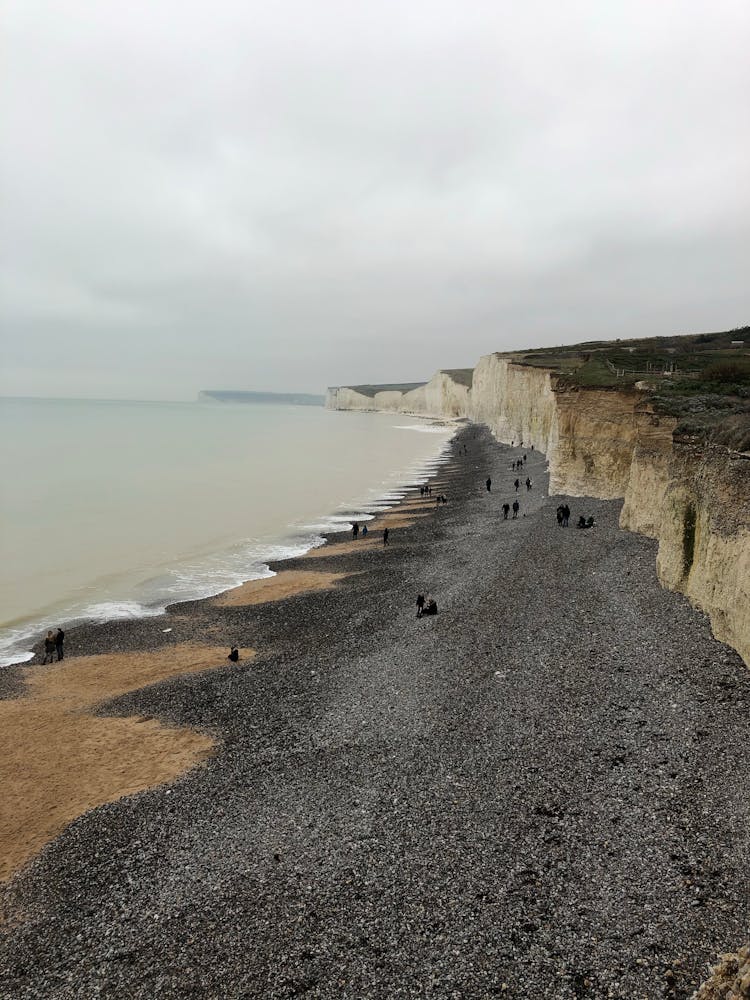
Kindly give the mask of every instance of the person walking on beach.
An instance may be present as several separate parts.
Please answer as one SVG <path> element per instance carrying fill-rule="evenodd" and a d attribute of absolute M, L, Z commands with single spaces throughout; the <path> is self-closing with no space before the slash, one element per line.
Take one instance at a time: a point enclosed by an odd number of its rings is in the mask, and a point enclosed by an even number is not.
<path fill-rule="evenodd" d="M 419 593 L 416 600 L 417 614 L 417 618 L 422 618 L 425 602 L 425 598 L 423 594 Z"/>
<path fill-rule="evenodd" d="M 363 538 L 367 536 L 368 532 L 368 529 L 366 523 L 362 528 L 362 534 Z"/>
<path fill-rule="evenodd" d="M 44 653 L 43 664 L 52 663 L 56 647 L 54 633 L 49 629 L 44 641 L 44 647 L 45 651 Z"/>
<path fill-rule="evenodd" d="M 563 526 L 566 527 L 569 525 L 570 509 L 566 503 L 563 508 Z"/>
<path fill-rule="evenodd" d="M 389 534 L 389 530 L 386 526 L 383 531 L 383 544 L 386 545 L 388 544 Z"/>
<path fill-rule="evenodd" d="M 491 486 L 492 482 L 490 477 L 488 477 L 486 481 L 486 486 L 487 492 L 491 492 Z"/>
<path fill-rule="evenodd" d="M 519 511 L 520 507 L 518 500 L 516 499 L 513 504 L 513 519 L 516 519 Z"/>
<path fill-rule="evenodd" d="M 556 514 L 558 526 L 563 526 L 564 513 L 564 509 L 562 505 L 557 507 Z"/>
<path fill-rule="evenodd" d="M 504 520 L 507 520 L 510 509 L 510 506 L 507 502 L 502 505 L 503 517 Z"/>
<path fill-rule="evenodd" d="M 64 657 L 64 640 L 65 632 L 60 628 L 58 628 L 55 637 L 55 646 L 57 657 L 57 661 L 60 662 Z"/>
<path fill-rule="evenodd" d="M 514 482 L 515 491 L 518 492 L 520 484 L 520 481 L 517 477 Z"/>
<path fill-rule="evenodd" d="M 357 540 L 359 533 L 359 526 L 358 522 L 352 522 L 352 538 Z"/>
<path fill-rule="evenodd" d="M 527 491 L 530 491 L 532 487 L 531 479 L 528 476 L 526 479 L 526 485 Z"/>

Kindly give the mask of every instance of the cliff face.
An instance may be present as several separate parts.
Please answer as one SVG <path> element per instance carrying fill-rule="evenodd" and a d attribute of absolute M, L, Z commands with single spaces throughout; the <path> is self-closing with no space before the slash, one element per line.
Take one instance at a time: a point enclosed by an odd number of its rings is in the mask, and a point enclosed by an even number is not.
<path fill-rule="evenodd" d="M 557 442 L 557 406 L 550 371 L 517 365 L 494 353 L 481 358 L 474 371 L 469 412 L 469 416 L 476 422 L 486 424 L 498 439 L 510 443 L 532 445 L 549 456 L 555 451 Z"/>
<path fill-rule="evenodd" d="M 699 448 L 693 442 L 676 440 L 669 461 L 669 470 L 658 534 L 659 544 L 657 567 L 660 580 L 665 586 L 681 592 L 709 614 L 715 636 L 738 650 L 750 665 L 750 482 L 750 456 L 729 453 L 725 448 Z"/>
<path fill-rule="evenodd" d="M 620 523 L 625 528 L 659 539 L 657 570 L 662 584 L 685 594 L 710 616 L 715 635 L 735 648 L 750 666 L 750 455 L 742 455 L 717 447 L 706 449 L 674 437 L 676 420 L 655 414 L 646 393 L 630 387 L 619 390 L 569 387 L 550 370 L 518 364 L 494 353 L 481 359 L 474 370 L 471 387 L 457 382 L 446 372 L 439 372 L 426 384 L 405 392 L 385 391 L 366 396 L 346 388 L 330 389 L 326 405 L 337 409 L 379 409 L 439 417 L 465 417 L 488 426 L 499 440 L 543 451 L 549 460 L 551 493 L 624 500 Z"/>

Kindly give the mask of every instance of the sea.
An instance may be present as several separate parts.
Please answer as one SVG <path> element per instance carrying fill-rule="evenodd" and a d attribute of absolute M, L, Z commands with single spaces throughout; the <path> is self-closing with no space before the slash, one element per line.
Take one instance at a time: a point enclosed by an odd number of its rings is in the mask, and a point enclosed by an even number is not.
<path fill-rule="evenodd" d="M 102 621 L 162 614 L 169 603 L 210 596 L 249 580 L 272 575 L 268 562 L 298 555 L 324 542 L 323 533 L 347 527 L 354 514 L 362 522 L 401 499 L 405 485 L 426 481 L 446 453 L 456 427 L 397 414 L 329 411 L 321 407 L 263 403 L 106 401 L 65 399 L 0 398 L 0 667 L 31 658 L 31 645 L 50 629 L 83 621 Z"/>

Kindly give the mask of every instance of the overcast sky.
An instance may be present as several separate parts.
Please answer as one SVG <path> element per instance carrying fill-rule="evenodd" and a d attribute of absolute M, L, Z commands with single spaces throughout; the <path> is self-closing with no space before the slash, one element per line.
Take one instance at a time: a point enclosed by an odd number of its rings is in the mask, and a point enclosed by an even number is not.
<path fill-rule="evenodd" d="M 746 0 L 523 0 L 204 0 L 5 0 L 0 98 L 3 394 L 191 399 L 201 387 L 323 391 L 327 384 L 426 379 L 438 368 L 470 366 L 485 352 L 591 339 L 727 329 L 750 321 L 750 8 Z"/>

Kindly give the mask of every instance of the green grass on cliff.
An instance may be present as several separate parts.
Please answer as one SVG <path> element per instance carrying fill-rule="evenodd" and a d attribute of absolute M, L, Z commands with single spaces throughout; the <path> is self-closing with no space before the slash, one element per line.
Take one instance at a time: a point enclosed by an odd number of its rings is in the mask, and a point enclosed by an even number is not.
<path fill-rule="evenodd" d="M 596 342 L 503 355 L 520 364 L 551 369 L 557 374 L 560 387 L 619 389 L 631 387 L 637 382 L 649 387 L 654 407 L 658 412 L 677 418 L 676 433 L 684 437 L 714 441 L 741 452 L 750 452 L 750 326 L 720 333 L 609 342 Z M 732 346 L 733 341 L 742 341 L 742 346 Z"/>
<path fill-rule="evenodd" d="M 405 393 L 424 386 L 427 382 L 411 382 L 413 383 L 393 384 L 381 384 L 377 385 L 373 384 L 347 386 L 347 388 L 366 396 L 373 398 L 376 393 L 387 391 L 397 391 Z"/>
<path fill-rule="evenodd" d="M 750 369 L 750 326 L 720 333 L 644 339 L 590 342 L 565 347 L 545 348 L 509 355 L 516 363 L 553 369 L 565 384 L 586 387 L 622 387 L 639 381 L 680 384 L 684 393 L 693 394 L 707 391 L 732 396 L 747 380 Z M 742 342 L 742 346 L 731 346 L 734 341 Z"/>
<path fill-rule="evenodd" d="M 441 369 L 442 372 L 450 377 L 455 383 L 471 388 L 473 380 L 473 368 L 468 368 L 466 369 Z"/>

